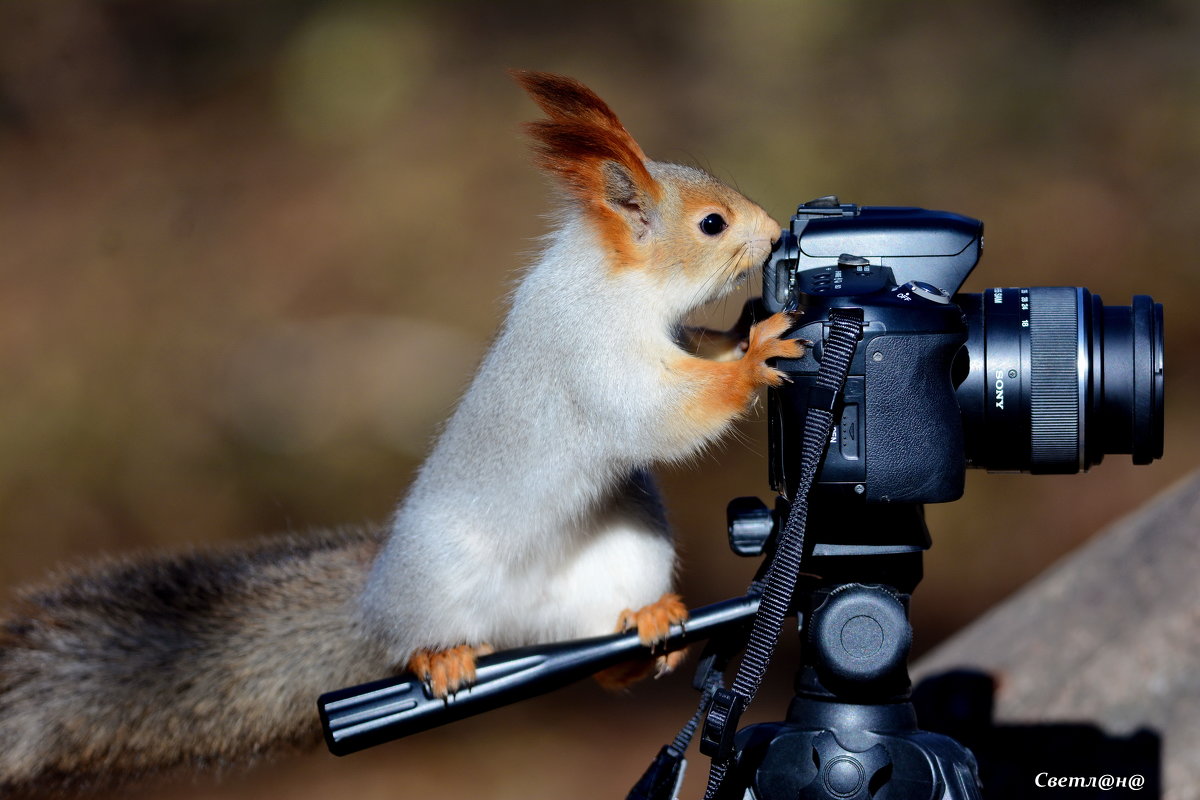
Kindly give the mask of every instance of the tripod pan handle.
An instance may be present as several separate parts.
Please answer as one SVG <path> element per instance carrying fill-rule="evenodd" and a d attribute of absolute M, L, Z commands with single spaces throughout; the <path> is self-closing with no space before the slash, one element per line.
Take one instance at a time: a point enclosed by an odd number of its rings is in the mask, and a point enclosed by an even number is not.
<path fill-rule="evenodd" d="M 408 674 L 325 693 L 317 700 L 327 748 L 335 755 L 346 755 L 362 749 L 554 690 L 621 662 L 681 648 L 749 622 L 757 610 L 760 597 L 752 594 L 708 605 L 691 612 L 685 625 L 672 625 L 667 639 L 653 650 L 641 644 L 635 632 L 512 649 L 478 658 L 475 683 L 443 699 L 434 698 L 419 679 Z"/>

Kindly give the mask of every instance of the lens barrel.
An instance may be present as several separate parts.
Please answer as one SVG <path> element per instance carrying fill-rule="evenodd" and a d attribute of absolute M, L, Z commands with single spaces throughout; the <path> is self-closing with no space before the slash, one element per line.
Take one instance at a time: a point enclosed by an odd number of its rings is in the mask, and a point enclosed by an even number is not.
<path fill-rule="evenodd" d="M 1099 463 L 1105 454 L 1130 453 L 1135 464 L 1148 464 L 1163 453 L 1163 308 L 1146 295 L 1134 296 L 1132 306 L 1104 306 L 1101 298 L 1080 287 L 991 288 L 980 294 L 961 293 L 954 298 L 964 312 L 969 331 L 964 360 L 956 365 L 957 397 L 962 413 L 968 465 L 990 470 L 1041 473 L 1077 473 Z"/>

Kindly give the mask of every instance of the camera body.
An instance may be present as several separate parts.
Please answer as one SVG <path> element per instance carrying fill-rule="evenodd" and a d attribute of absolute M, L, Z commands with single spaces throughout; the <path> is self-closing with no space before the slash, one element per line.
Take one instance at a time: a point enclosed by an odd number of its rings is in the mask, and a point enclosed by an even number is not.
<path fill-rule="evenodd" d="M 862 309 L 864 336 L 854 355 L 830 443 L 814 492 L 871 503 L 921 503 L 953 501 L 962 495 L 966 465 L 963 427 L 952 369 L 969 336 L 963 311 L 951 298 L 977 263 L 982 249 L 983 223 L 961 215 L 915 208 L 861 207 L 823 198 L 801 206 L 764 270 L 764 303 L 770 311 L 794 310 L 802 313 L 796 335 L 815 343 L 806 357 L 777 364 L 790 381 L 770 393 L 768 414 L 772 487 L 791 497 L 798 477 L 801 453 L 798 443 L 820 360 L 828 310 L 835 308 Z"/>
<path fill-rule="evenodd" d="M 835 499 L 834 505 L 949 502 L 961 497 L 967 466 L 1007 472 L 1070 473 L 1085 471 L 1111 453 L 1130 453 L 1135 464 L 1146 464 L 1163 455 L 1163 308 L 1146 295 L 1134 296 L 1131 306 L 1108 306 L 1083 287 L 1025 287 L 988 289 L 976 294 L 958 292 L 982 255 L 983 223 L 960 214 L 909 207 L 862 207 L 826 197 L 801 205 L 764 268 L 763 304 L 769 312 L 795 311 L 801 314 L 795 335 L 815 343 L 806 357 L 777 364 L 790 381 L 769 394 L 770 482 L 784 497 L 792 497 L 798 480 L 803 424 L 822 353 L 825 326 L 831 308 L 854 309 L 863 314 L 863 334 L 851 366 L 825 460 L 813 488 L 814 498 Z"/>

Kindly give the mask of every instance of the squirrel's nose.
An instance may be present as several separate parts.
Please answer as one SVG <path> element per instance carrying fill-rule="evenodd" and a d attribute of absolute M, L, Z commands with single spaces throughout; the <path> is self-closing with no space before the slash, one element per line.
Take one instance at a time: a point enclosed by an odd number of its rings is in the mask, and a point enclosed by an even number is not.
<path fill-rule="evenodd" d="M 772 218 L 768 218 L 769 224 L 769 231 L 768 235 L 773 246 L 780 240 L 782 233 L 782 227 Z"/>

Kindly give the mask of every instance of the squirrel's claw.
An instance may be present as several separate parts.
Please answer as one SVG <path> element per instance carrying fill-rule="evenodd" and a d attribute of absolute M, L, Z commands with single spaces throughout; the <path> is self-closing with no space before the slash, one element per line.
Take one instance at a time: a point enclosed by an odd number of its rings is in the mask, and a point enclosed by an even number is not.
<path fill-rule="evenodd" d="M 747 369 L 752 371 L 752 380 L 754 385 L 778 386 L 785 381 L 785 375 L 779 370 L 766 364 L 767 359 L 780 357 L 790 359 L 802 358 L 806 352 L 806 345 L 803 340 L 783 338 L 796 321 L 794 313 L 780 312 L 754 325 L 750 330 L 748 349 L 743 358 Z"/>
<path fill-rule="evenodd" d="M 678 650 L 658 656 L 655 662 L 655 672 L 654 677 L 656 680 L 672 672 L 685 660 L 687 653 L 687 648 Z"/>

